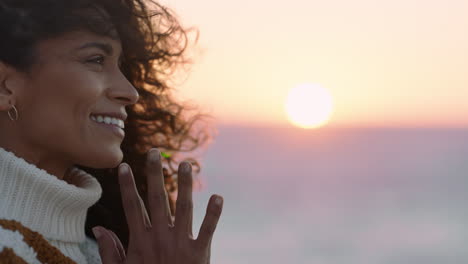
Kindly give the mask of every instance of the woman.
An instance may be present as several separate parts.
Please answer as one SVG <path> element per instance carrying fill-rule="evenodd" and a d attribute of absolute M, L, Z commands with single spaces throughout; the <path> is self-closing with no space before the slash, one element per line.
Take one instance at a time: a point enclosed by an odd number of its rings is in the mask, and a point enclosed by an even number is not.
<path fill-rule="evenodd" d="M 197 132 L 197 137 L 193 137 L 194 123 L 203 116 L 199 115 L 187 120 L 183 118 L 183 107 L 170 98 L 167 78 L 175 66 L 186 61 L 183 55 L 187 43 L 186 33 L 168 11 L 158 4 L 141 0 L 0 0 L 0 263 L 102 263 L 146 263 L 173 264 L 184 263 L 205 264 L 210 262 L 210 245 L 222 208 L 223 198 L 217 194 L 211 197 L 198 238 L 192 238 L 192 165 L 199 166 L 195 160 L 188 160 L 181 163 L 178 169 L 173 168 L 175 155 L 160 154 L 160 149 L 169 152 L 192 151 L 207 139 L 206 134 Z M 176 203 L 168 194 L 176 190 L 174 175 L 178 175 L 179 189 Z"/>

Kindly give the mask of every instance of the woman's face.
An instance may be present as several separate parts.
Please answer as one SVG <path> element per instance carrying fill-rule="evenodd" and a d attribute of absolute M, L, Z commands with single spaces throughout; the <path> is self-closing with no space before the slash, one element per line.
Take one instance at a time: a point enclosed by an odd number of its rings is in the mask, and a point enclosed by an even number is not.
<path fill-rule="evenodd" d="M 123 154 L 120 148 L 123 138 L 122 132 L 114 125 L 107 125 L 93 121 L 90 116 L 100 114 L 104 117 L 112 113 L 126 116 L 125 106 L 135 104 L 138 99 L 138 93 L 121 72 L 119 68 L 119 57 L 121 53 L 120 41 L 88 32 L 72 32 L 53 39 L 43 41 L 38 44 L 36 49 L 37 59 L 30 74 L 16 75 L 23 77 L 8 78 L 4 85 L 15 92 L 14 102 L 19 114 L 19 120 L 8 122 L 8 128 L 16 134 L 8 133 L 9 138 L 3 138 L 0 143 L 6 145 L 48 172 L 60 174 L 74 164 L 96 168 L 114 168 L 122 161 Z"/>

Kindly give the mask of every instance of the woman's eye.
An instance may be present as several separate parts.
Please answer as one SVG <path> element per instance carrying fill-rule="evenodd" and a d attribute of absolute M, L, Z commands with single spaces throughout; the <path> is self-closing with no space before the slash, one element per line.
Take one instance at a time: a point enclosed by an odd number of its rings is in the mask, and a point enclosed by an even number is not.
<path fill-rule="evenodd" d="M 102 65 L 104 64 L 104 56 L 97 56 L 99 57 L 95 57 L 87 61 L 87 62 L 92 63 L 96 63 Z"/>

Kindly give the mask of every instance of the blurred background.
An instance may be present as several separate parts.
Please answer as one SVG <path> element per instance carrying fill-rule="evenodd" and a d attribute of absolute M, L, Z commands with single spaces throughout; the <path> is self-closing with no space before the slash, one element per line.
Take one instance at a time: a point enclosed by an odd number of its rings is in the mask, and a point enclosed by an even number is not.
<path fill-rule="evenodd" d="M 216 192 L 224 197 L 224 209 L 212 244 L 212 264 L 262 263 L 329 264 L 393 264 L 468 263 L 468 93 L 468 0 L 329 0 L 325 1 L 305 0 L 236 0 L 166 0 L 161 2 L 175 11 L 185 26 L 198 28 L 200 34 L 197 45 L 189 49 L 195 59 L 191 69 L 178 86 L 178 97 L 196 103 L 216 117 L 217 135 L 202 156 L 201 189 L 194 193 L 194 236 L 198 233 L 209 197 Z"/>

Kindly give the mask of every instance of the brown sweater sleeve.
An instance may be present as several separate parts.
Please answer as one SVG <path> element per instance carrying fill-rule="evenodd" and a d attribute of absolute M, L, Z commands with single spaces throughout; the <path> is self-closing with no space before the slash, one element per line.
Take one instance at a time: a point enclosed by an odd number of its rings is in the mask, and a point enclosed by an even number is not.
<path fill-rule="evenodd" d="M 66 256 L 59 250 L 48 242 L 42 235 L 27 228 L 17 221 L 0 219 L 0 231 L 5 232 L 18 232 L 22 237 L 23 242 L 28 246 L 29 251 L 33 250 L 36 254 L 36 261 L 40 263 L 55 264 L 76 264 L 75 262 Z M 25 251 L 24 246 L 18 245 L 15 243 L 7 243 L 4 240 L 9 238 L 0 236 L 0 264 L 25 264 L 27 262 L 21 254 L 15 254 L 17 253 Z M 23 253 L 27 255 L 27 252 Z"/>

